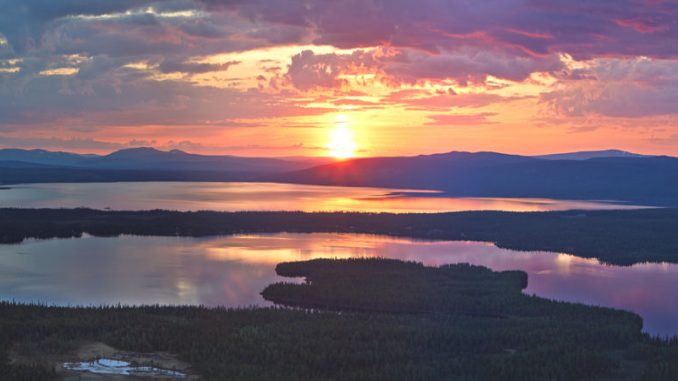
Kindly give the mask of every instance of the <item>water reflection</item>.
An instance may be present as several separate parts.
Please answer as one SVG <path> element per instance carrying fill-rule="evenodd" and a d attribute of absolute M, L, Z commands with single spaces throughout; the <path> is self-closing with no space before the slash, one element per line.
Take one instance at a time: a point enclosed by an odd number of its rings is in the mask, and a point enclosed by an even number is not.
<path fill-rule="evenodd" d="M 325 257 L 336 258 L 381 256 L 422 262 L 432 265 L 461 262 L 484 265 L 496 270 L 521 269 L 529 273 L 529 286 L 525 292 L 551 298 L 621 308 L 637 312 L 644 318 L 646 330 L 655 335 L 678 335 L 678 266 L 669 264 L 641 264 L 625 267 L 603 265 L 596 260 L 545 252 L 522 252 L 500 249 L 491 244 L 475 242 L 433 242 L 365 235 L 323 234 L 286 234 L 201 238 L 157 237 L 86 238 L 36 241 L 32 240 L 19 245 L 0 245 L 0 298 L 65 305 L 114 303 L 133 304 L 199 304 L 219 306 L 269 305 L 258 294 L 266 285 L 281 280 L 274 272 L 274 265 L 280 262 Z"/>
<path fill-rule="evenodd" d="M 99 209 L 130 210 L 164 209 L 177 210 L 214 210 L 231 211 L 254 210 L 345 211 L 383 212 L 431 212 L 485 210 L 524 211 L 542 211 L 580 209 L 617 209 L 640 208 L 636 206 L 601 202 L 519 198 L 476 198 L 430 197 L 436 191 L 414 191 L 378 188 L 320 186 L 268 183 L 221 183 L 187 182 L 124 182 L 120 183 L 34 184 L 12 186 L 0 193 L 0 207 L 45 208 L 65 208 L 86 207 Z"/>

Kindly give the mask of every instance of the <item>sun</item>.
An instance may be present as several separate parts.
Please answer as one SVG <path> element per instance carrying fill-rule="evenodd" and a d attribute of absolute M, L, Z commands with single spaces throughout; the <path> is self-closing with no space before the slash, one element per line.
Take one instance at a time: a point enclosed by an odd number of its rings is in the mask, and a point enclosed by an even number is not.
<path fill-rule="evenodd" d="M 351 158 L 354 156 L 357 146 L 353 138 L 352 132 L 347 126 L 337 126 L 330 132 L 330 141 L 328 145 L 329 155 L 337 159 L 344 159 Z"/>
<path fill-rule="evenodd" d="M 327 146 L 329 155 L 340 160 L 354 157 L 355 152 L 357 148 L 357 145 L 354 140 L 352 130 L 348 127 L 348 123 L 346 117 L 342 115 L 338 115 L 335 120 L 335 127 L 330 132 L 329 142 Z"/>

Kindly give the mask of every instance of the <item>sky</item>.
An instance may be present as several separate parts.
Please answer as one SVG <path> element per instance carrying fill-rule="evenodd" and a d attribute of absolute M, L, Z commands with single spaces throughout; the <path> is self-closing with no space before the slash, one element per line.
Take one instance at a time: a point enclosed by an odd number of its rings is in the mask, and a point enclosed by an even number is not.
<path fill-rule="evenodd" d="M 165 0 L 0 0 L 0 147 L 37 148 L 88 153 L 105 153 L 120 149 L 147 146 L 200 153 L 248 156 L 391 156 L 456 151 L 495 151 L 520 154 L 535 154 L 613 148 L 651 154 L 678 155 L 678 0 L 485 0 Z"/>

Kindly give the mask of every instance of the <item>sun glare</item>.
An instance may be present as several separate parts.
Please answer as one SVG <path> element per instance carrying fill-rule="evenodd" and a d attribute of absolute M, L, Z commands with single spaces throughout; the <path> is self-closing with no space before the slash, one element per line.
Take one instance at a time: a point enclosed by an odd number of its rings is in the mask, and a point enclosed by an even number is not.
<path fill-rule="evenodd" d="M 335 120 L 335 126 L 330 133 L 330 138 L 327 148 L 328 146 L 329 155 L 337 159 L 345 159 L 353 157 L 357 148 L 357 146 L 354 140 L 352 130 L 348 127 L 347 118 L 343 115 L 338 115 Z"/>

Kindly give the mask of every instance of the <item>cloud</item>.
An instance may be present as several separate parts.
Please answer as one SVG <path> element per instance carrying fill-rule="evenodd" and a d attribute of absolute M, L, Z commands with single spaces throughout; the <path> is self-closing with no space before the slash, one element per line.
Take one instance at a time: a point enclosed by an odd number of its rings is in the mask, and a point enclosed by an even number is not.
<path fill-rule="evenodd" d="M 310 50 L 306 50 L 292 57 L 286 76 L 289 82 L 298 89 L 306 91 L 321 88 L 339 88 L 346 87 L 351 84 L 347 77 L 369 77 L 373 80 L 393 87 L 449 81 L 453 81 L 459 86 L 478 84 L 483 85 L 490 76 L 511 81 L 523 81 L 535 72 L 553 72 L 562 70 L 564 66 L 559 56 L 551 55 L 540 57 L 524 56 L 516 57 L 475 49 L 469 49 L 457 52 L 444 52 L 434 55 L 409 49 L 398 51 L 386 49 L 374 49 L 370 50 L 358 50 L 351 53 L 316 54 Z"/>
<path fill-rule="evenodd" d="M 622 117 L 635 118 L 647 116 L 678 114 L 678 62 L 671 60 L 657 60 L 644 58 L 626 60 L 610 59 L 597 59 L 588 63 L 586 67 L 562 73 L 557 88 L 553 91 L 542 94 L 541 101 L 546 104 L 558 115 L 566 117 L 574 117 L 594 114 L 612 117 Z"/>
<path fill-rule="evenodd" d="M 217 126 L 234 119 L 259 119 L 323 114 L 334 109 L 307 106 L 293 97 L 282 94 L 264 94 L 254 90 L 245 92 L 235 89 L 224 89 L 196 86 L 189 82 L 178 80 L 155 81 L 141 76 L 138 72 L 121 69 L 106 70 L 107 65 L 103 65 L 102 72 L 93 78 L 75 76 L 38 76 L 24 83 L 22 78 L 7 79 L 7 86 L 0 87 L 0 126 L 40 124 L 46 123 L 108 126 L 113 125 L 172 125 Z M 20 87 L 20 93 L 14 90 Z"/>
<path fill-rule="evenodd" d="M 47 148 L 53 150 L 90 150 L 95 151 L 120 149 L 126 146 L 121 144 L 91 139 L 86 139 L 75 137 L 70 138 L 52 137 L 45 138 L 41 137 L 20 137 L 8 135 L 0 135 L 0 147 L 9 148 L 23 148 L 27 149 L 42 148 Z"/>
<path fill-rule="evenodd" d="M 317 116 L 344 108 L 378 114 L 382 108 L 396 107 L 401 111 L 431 113 L 426 124 L 470 124 L 501 120 L 485 112 L 462 115 L 448 113 L 459 108 L 490 110 L 517 99 L 528 99 L 563 120 L 601 117 L 634 119 L 677 114 L 678 91 L 678 1 L 615 0 L 566 0 L 548 1 L 522 0 L 453 1 L 447 0 L 345 0 L 115 0 L 0 0 L 0 130 L 25 132 L 27 136 L 49 124 L 71 131 L 91 131 L 110 126 L 190 126 L 196 135 L 208 129 L 237 129 L 243 124 L 265 125 L 262 120 Z"/>
<path fill-rule="evenodd" d="M 385 107 L 378 103 L 359 99 L 347 98 L 341 98 L 332 101 L 333 104 L 339 106 L 349 106 L 365 108 L 370 107 L 368 108 Z"/>
<path fill-rule="evenodd" d="M 500 95 L 488 93 L 469 93 L 459 94 L 452 92 L 444 94 L 426 92 L 414 89 L 395 91 L 382 99 L 382 101 L 390 104 L 404 106 L 412 110 L 425 110 L 423 111 L 435 110 L 442 111 L 454 108 L 477 108 L 499 103 L 508 102 L 514 100 L 514 98 L 500 96 Z"/>
<path fill-rule="evenodd" d="M 310 50 L 306 50 L 292 57 L 287 73 L 287 77 L 292 84 L 297 88 L 303 90 L 307 90 L 319 88 L 330 88 L 339 87 L 346 82 L 339 78 L 341 74 L 341 69 L 338 55 L 334 54 L 329 54 L 316 56 L 314 52 Z"/>
<path fill-rule="evenodd" d="M 113 2 L 98 0 L 64 0 L 60 1 L 38 0 L 23 0 L 20 5 L 11 0 L 0 0 L 0 7 L 3 11 L 0 15 L 0 22 L 1 30 L 15 50 L 22 52 L 32 49 L 39 45 L 43 34 L 53 21 L 72 15 L 101 15 L 116 12 L 124 12 L 134 7 L 143 6 L 152 2 L 144 0 L 122 0 Z"/>
<path fill-rule="evenodd" d="M 470 83 L 484 83 L 488 76 L 514 81 L 521 81 L 527 78 L 534 72 L 550 72 L 562 69 L 562 63 L 557 55 L 549 55 L 541 57 L 525 56 L 515 56 L 497 52 L 481 50 L 474 48 L 451 52 L 444 52 L 434 55 L 413 51 L 407 52 L 398 57 L 391 57 L 388 64 L 384 66 L 384 73 L 394 82 L 412 84 L 449 79 L 453 80 L 462 85 L 466 85 Z"/>
<path fill-rule="evenodd" d="M 181 73 L 194 74 L 218 71 L 226 71 L 230 66 L 239 64 L 239 61 L 230 61 L 223 63 L 214 64 L 208 63 L 198 63 L 182 60 L 174 60 L 170 59 L 168 60 L 164 60 L 159 64 L 158 69 L 164 73 L 172 73 L 177 72 Z"/>
<path fill-rule="evenodd" d="M 442 0 L 425 0 L 414 2 L 408 0 L 288 1 L 202 0 L 213 10 L 229 10 L 260 23 L 271 23 L 311 28 L 316 36 L 314 42 L 348 49 L 381 46 L 413 48 L 432 53 L 460 48 L 490 46 L 508 52 L 536 55 L 551 53 L 568 53 L 578 58 L 586 58 L 598 55 L 677 57 L 678 51 L 675 41 L 678 36 L 678 3 L 673 1 L 605 0 L 593 2 L 585 0 L 552 1 L 508 0 L 491 0 L 480 2 L 469 2 Z"/>
<path fill-rule="evenodd" d="M 322 88 L 339 88 L 350 83 L 345 77 L 349 75 L 374 74 L 378 69 L 378 62 L 375 60 L 372 52 L 359 50 L 348 54 L 339 54 L 335 53 L 325 54 L 316 54 L 311 50 L 305 50 L 298 54 L 291 57 L 291 64 L 288 67 L 285 77 L 295 88 L 302 90 L 310 90 Z"/>
<path fill-rule="evenodd" d="M 494 113 L 486 112 L 485 113 L 471 114 L 435 114 L 426 116 L 429 120 L 424 124 L 428 126 L 458 126 L 480 125 L 494 123 L 487 118 L 498 114 Z"/>

